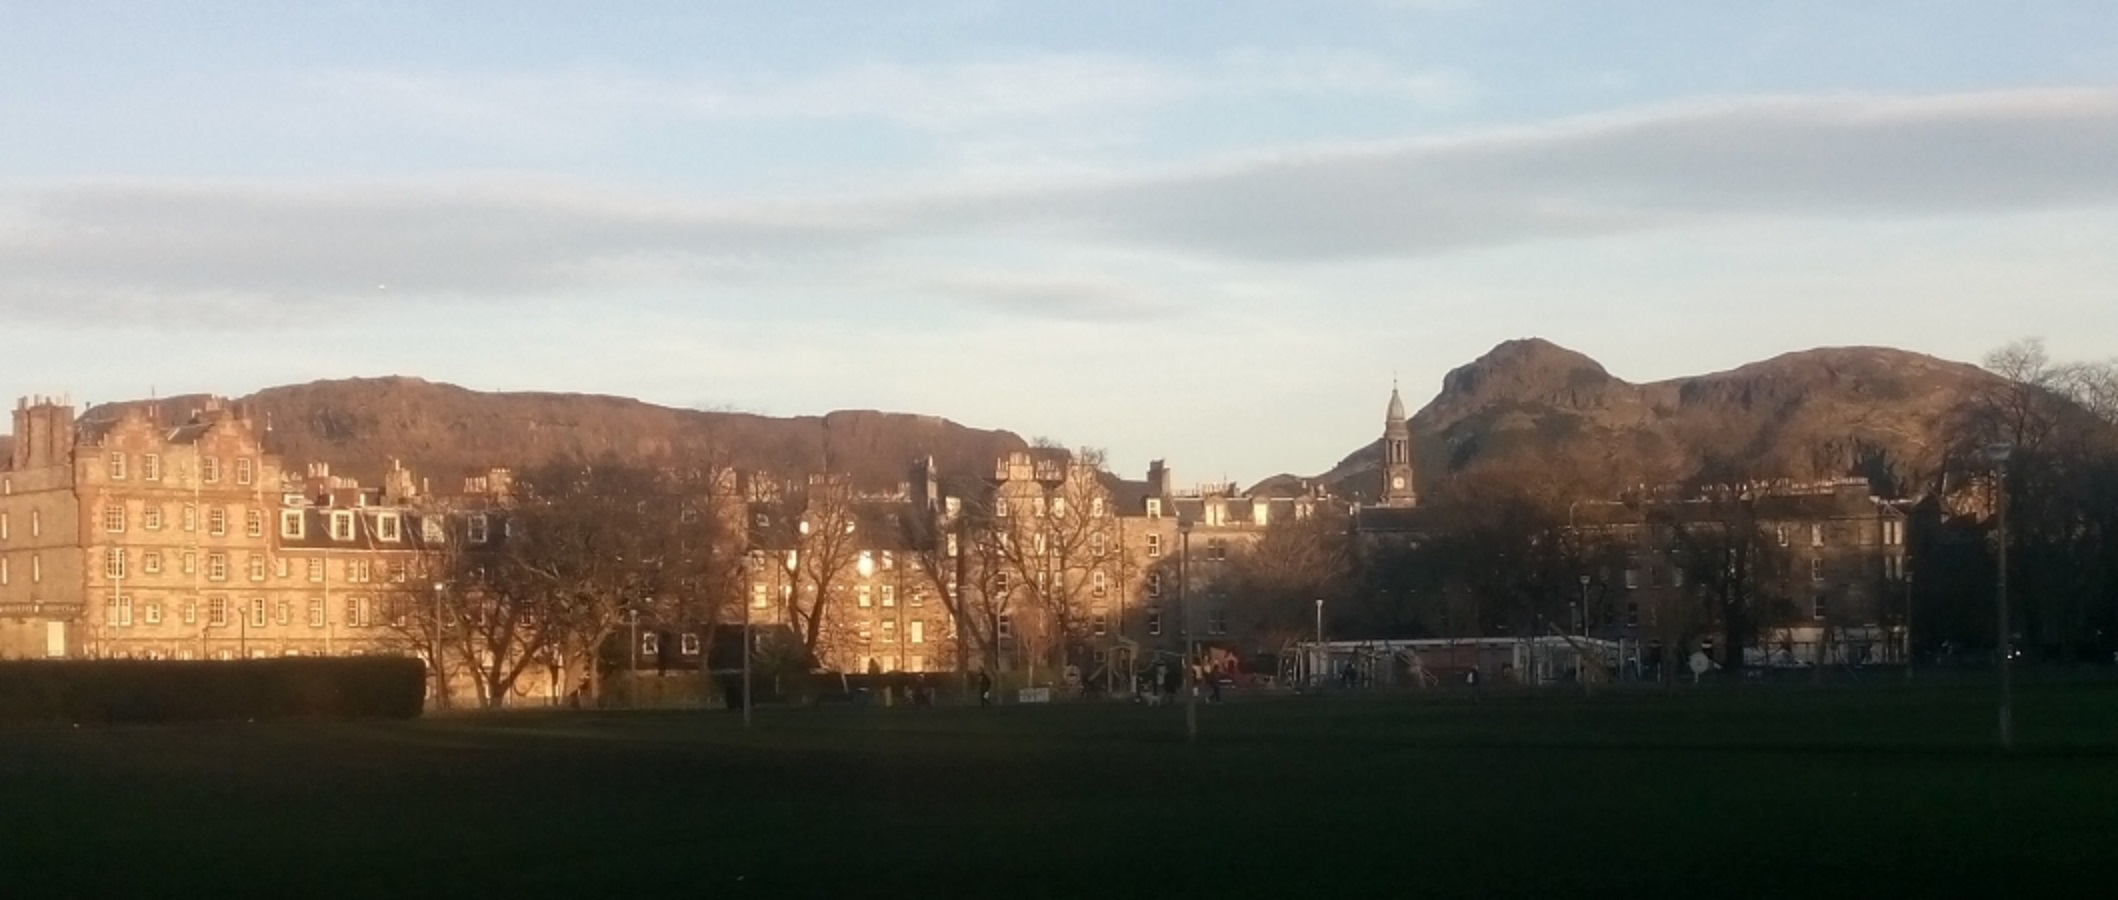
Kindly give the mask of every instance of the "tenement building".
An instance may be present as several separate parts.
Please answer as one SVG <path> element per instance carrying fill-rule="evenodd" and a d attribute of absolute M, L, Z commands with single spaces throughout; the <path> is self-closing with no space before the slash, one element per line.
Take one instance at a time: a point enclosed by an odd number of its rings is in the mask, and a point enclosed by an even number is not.
<path fill-rule="evenodd" d="M 428 588 L 419 517 L 410 508 L 381 505 L 382 496 L 315 468 L 305 479 L 288 477 L 255 421 L 221 401 L 209 401 L 168 425 L 155 405 L 121 407 L 108 415 L 76 420 L 71 406 L 40 397 L 17 402 L 12 451 L 0 473 L 0 657 L 220 658 L 389 652 L 397 647 L 388 611 Z"/>

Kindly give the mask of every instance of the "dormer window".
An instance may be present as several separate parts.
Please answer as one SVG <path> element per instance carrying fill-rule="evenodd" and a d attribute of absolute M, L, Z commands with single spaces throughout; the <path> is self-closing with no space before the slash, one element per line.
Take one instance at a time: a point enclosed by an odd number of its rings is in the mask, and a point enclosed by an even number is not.
<path fill-rule="evenodd" d="M 332 539 L 339 541 L 349 541 L 354 539 L 355 535 L 354 512 L 347 510 L 333 510 L 331 514 L 330 526 Z"/>
<path fill-rule="evenodd" d="M 423 518 L 420 520 L 422 538 L 423 542 L 432 545 L 437 545 L 445 543 L 445 533 L 440 520 L 436 518 Z"/>
<path fill-rule="evenodd" d="M 489 518 L 484 514 L 474 514 L 469 517 L 467 524 L 467 540 L 473 544 L 485 544 L 489 539 Z"/>
<path fill-rule="evenodd" d="M 399 516 L 395 513 L 382 513 L 376 517 L 376 534 L 380 540 L 388 542 L 398 542 L 401 538 Z"/>
<path fill-rule="evenodd" d="M 299 540 L 305 536 L 304 516 L 301 510 L 283 510 L 280 519 L 280 535 L 282 539 Z"/>

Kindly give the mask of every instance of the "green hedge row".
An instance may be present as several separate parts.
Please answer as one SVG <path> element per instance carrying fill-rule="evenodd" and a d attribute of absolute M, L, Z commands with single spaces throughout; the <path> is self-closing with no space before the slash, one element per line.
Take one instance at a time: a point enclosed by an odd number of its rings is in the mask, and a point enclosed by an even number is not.
<path fill-rule="evenodd" d="M 0 662 L 0 724 L 49 723 L 174 722 L 222 720 L 410 718 L 420 715 L 428 683 L 424 663 L 410 657 L 292 657 L 222 661 L 52 660 Z"/>

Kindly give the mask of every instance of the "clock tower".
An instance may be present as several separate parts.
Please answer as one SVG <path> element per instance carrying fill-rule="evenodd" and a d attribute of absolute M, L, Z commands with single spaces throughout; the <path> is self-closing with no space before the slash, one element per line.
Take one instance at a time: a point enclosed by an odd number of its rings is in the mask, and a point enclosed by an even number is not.
<path fill-rule="evenodd" d="M 1383 455 L 1381 496 L 1384 506 L 1416 507 L 1417 497 L 1413 481 L 1413 470 L 1410 449 L 1410 432 L 1403 404 L 1394 382 L 1386 414 L 1385 431 L 1382 443 Z"/>

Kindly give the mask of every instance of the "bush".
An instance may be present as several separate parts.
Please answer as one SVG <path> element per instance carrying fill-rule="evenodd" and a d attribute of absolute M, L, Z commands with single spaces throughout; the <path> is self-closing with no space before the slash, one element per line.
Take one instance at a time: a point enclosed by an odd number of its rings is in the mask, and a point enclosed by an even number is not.
<path fill-rule="evenodd" d="M 417 659 L 397 657 L 286 658 L 222 661 L 69 660 L 0 662 L 0 724 L 50 723 L 165 722 L 289 719 L 410 718 L 420 714 L 427 684 L 425 665 Z"/>

